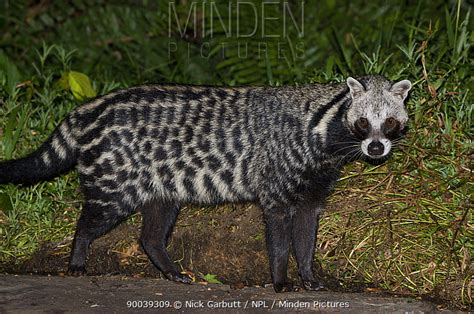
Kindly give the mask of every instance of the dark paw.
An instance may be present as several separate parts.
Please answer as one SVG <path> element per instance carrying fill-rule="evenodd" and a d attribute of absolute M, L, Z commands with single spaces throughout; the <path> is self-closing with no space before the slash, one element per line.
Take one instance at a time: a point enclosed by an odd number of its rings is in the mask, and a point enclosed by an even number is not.
<path fill-rule="evenodd" d="M 310 291 L 314 291 L 327 290 L 326 287 L 319 283 L 314 281 L 303 281 L 303 285 L 304 289 Z"/>
<path fill-rule="evenodd" d="M 274 291 L 278 293 L 287 292 L 291 292 L 296 291 L 292 283 L 274 283 L 273 285 Z"/>
<path fill-rule="evenodd" d="M 67 275 L 77 277 L 81 276 L 85 276 L 86 274 L 86 270 L 84 266 L 69 266 L 67 273 Z"/>
<path fill-rule="evenodd" d="M 187 284 L 191 284 L 192 282 L 192 280 L 188 275 L 179 273 L 180 272 L 172 271 L 170 272 L 168 272 L 164 273 L 165 277 L 169 280 L 173 281 Z"/>

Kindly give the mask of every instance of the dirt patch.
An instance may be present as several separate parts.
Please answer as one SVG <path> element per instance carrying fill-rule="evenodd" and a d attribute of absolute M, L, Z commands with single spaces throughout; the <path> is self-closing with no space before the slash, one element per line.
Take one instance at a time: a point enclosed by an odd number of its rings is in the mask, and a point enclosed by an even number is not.
<path fill-rule="evenodd" d="M 261 209 L 252 205 L 240 205 L 238 206 L 225 206 L 210 208 L 184 208 L 179 217 L 168 248 L 170 254 L 182 270 L 188 272 L 199 280 L 207 274 L 215 275 L 218 280 L 224 283 L 250 286 L 271 283 L 268 260 L 265 244 L 264 227 Z M 161 277 L 161 273 L 153 266 L 139 244 L 141 218 L 138 214 L 132 222 L 124 223 L 94 242 L 91 248 L 87 264 L 87 272 L 91 275 L 118 274 L 132 276 Z M 31 258 L 21 264 L 5 264 L 0 267 L 4 272 L 15 273 L 56 274 L 64 274 L 67 268 L 72 236 L 59 243 L 46 243 L 41 245 Z M 327 285 L 336 290 L 341 288 L 339 282 L 321 271 L 321 267 L 317 266 L 316 273 Z M 293 281 L 298 282 L 296 263 L 292 256 L 289 263 L 289 276 Z M 353 291 L 360 291 L 364 288 L 360 286 L 349 289 Z"/>
<path fill-rule="evenodd" d="M 261 211 L 254 206 L 227 206 L 216 208 L 210 208 L 199 211 L 185 211 L 182 218 L 176 228 L 170 244 L 170 252 L 184 269 L 187 269 L 205 274 L 215 274 L 221 281 L 233 283 L 241 281 L 247 285 L 260 284 L 271 281 L 268 265 L 268 258 L 266 253 L 264 235 L 264 228 Z"/>
<path fill-rule="evenodd" d="M 264 226 L 260 209 L 254 206 L 228 206 L 198 209 L 194 208 L 184 208 L 179 218 L 171 239 L 168 250 L 182 270 L 190 272 L 199 278 L 208 273 L 215 275 L 218 280 L 228 283 L 242 282 L 246 285 L 261 284 L 271 282 L 264 237 Z M 88 274 L 94 275 L 109 274 L 117 274 L 153 277 L 157 277 L 161 275 L 151 263 L 139 245 L 140 222 L 141 218 L 138 214 L 133 223 L 126 223 L 119 226 L 106 235 L 96 240 L 91 247 L 87 265 Z M 3 271 L 18 273 L 53 274 L 60 274 L 66 272 L 72 236 L 59 243 L 43 243 L 30 259 L 19 265 L 2 265 Z M 291 276 L 297 280 L 295 263 L 291 260 Z"/>

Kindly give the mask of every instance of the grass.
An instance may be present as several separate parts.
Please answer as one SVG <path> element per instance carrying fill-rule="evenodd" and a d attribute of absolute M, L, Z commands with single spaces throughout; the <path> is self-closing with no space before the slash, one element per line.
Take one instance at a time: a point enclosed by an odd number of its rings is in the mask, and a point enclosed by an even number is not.
<path fill-rule="evenodd" d="M 256 34 L 248 38 L 236 38 L 235 34 L 227 35 L 222 28 L 203 28 L 191 24 L 186 38 L 178 37 L 177 24 L 168 35 L 168 5 L 143 2 L 115 5 L 99 1 L 80 0 L 66 3 L 41 1 L 34 5 L 26 1 L 3 2 L 0 17 L 0 160 L 19 157 L 33 150 L 49 135 L 65 114 L 81 103 L 84 92 L 64 79 L 72 70 L 87 74 L 97 94 L 104 94 L 115 88 L 148 82 L 168 82 L 221 85 L 260 84 L 279 85 L 312 82 L 342 81 L 346 76 L 367 73 L 381 73 L 393 79 L 410 79 L 414 84 L 408 106 L 412 128 L 389 164 L 375 168 L 359 163 L 347 167 L 322 221 L 318 257 L 324 268 L 348 284 L 359 282 L 369 283 L 395 293 L 437 296 L 462 309 L 472 305 L 474 235 L 472 166 L 473 144 L 473 59 L 470 55 L 473 41 L 471 5 L 463 1 L 419 1 L 408 5 L 405 1 L 375 2 L 352 1 L 342 4 L 331 0 L 306 3 L 304 8 L 296 2 L 291 8 L 295 17 L 303 17 L 305 33 L 299 37 L 297 25 L 290 24 L 285 30 L 281 21 L 265 21 L 274 34 L 287 34 L 278 38 L 262 36 L 260 22 Z M 42 242 L 59 242 L 71 235 L 80 208 L 77 175 L 73 173 L 30 187 L 0 186 L 0 261 L 21 261 L 29 257 Z M 192 2 L 176 6 L 178 22 L 183 29 Z M 221 19 L 235 21 L 235 12 L 225 16 L 226 2 L 218 2 Z M 271 16 L 281 16 L 282 6 L 270 6 L 266 11 Z M 259 59 L 257 43 L 265 44 L 268 53 Z M 254 20 L 242 21 L 243 31 L 249 33 Z M 239 58 L 239 45 L 248 51 L 244 58 Z M 227 43 L 225 56 L 221 53 L 222 43 Z M 207 49 L 206 57 L 199 56 L 203 47 Z M 170 43 L 175 51 L 169 52 Z"/>

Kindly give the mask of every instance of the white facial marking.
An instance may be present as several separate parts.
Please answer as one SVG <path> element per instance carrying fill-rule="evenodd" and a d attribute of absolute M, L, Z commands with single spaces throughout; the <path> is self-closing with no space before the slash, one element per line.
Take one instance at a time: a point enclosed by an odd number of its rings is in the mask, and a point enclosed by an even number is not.
<path fill-rule="evenodd" d="M 368 152 L 368 146 L 372 141 L 372 139 L 366 139 L 361 142 L 361 149 L 364 154 L 364 155 L 369 156 L 370 156 Z"/>
<path fill-rule="evenodd" d="M 334 106 L 325 113 L 323 117 L 319 122 L 317 126 L 315 127 L 313 132 L 314 132 L 320 135 L 322 142 L 325 143 L 327 138 L 327 134 L 328 126 L 330 122 L 334 117 L 337 113 L 337 112 L 342 105 L 342 103 L 340 103 L 335 106 Z"/>
<path fill-rule="evenodd" d="M 381 157 L 383 157 L 390 153 L 391 147 L 391 141 L 387 139 L 380 139 L 380 141 L 384 146 L 384 151 Z"/>

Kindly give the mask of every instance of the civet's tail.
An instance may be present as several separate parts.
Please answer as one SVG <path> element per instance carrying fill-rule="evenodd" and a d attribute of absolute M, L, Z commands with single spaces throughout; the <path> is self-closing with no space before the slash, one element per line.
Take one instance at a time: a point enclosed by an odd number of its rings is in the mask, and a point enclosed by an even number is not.
<path fill-rule="evenodd" d="M 31 184 L 50 179 L 70 170 L 74 167 L 77 162 L 78 156 L 78 152 L 76 140 L 73 137 L 70 129 L 71 125 L 69 118 L 66 118 L 61 125 L 57 127 L 51 136 L 35 151 L 29 155 L 19 159 L 0 162 L 0 184 L 12 183 L 19 184 Z"/>

